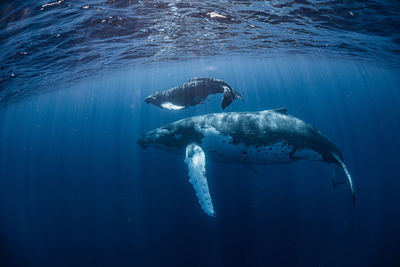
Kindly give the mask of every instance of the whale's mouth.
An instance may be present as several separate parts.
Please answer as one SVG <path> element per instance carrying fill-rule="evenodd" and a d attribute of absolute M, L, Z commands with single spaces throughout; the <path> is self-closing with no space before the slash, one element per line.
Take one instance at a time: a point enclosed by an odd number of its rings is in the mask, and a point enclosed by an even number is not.
<path fill-rule="evenodd" d="M 149 146 L 148 142 L 143 139 L 145 138 L 140 138 L 135 142 L 143 149 L 147 149 Z"/>
<path fill-rule="evenodd" d="M 145 98 L 144 101 L 146 104 L 151 104 L 152 102 L 152 96 L 149 96 Z"/>

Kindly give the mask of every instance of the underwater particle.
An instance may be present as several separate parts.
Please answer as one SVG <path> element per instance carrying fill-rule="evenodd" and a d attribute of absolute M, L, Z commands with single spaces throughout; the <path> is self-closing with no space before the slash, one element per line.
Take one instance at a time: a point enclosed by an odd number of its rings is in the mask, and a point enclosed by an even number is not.
<path fill-rule="evenodd" d="M 208 66 L 204 68 L 206 69 L 204 70 L 209 71 L 216 71 L 216 67 L 214 66 Z"/>
<path fill-rule="evenodd" d="M 349 11 L 349 14 L 352 16 L 354 16 L 354 13 L 351 11 Z"/>
<path fill-rule="evenodd" d="M 83 9 L 87 9 L 91 6 L 87 5 L 82 7 Z"/>

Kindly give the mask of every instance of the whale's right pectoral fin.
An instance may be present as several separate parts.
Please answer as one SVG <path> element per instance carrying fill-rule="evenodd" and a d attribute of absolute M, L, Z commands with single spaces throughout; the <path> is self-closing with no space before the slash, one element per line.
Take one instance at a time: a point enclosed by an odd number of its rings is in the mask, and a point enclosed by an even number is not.
<path fill-rule="evenodd" d="M 209 191 L 206 175 L 205 162 L 205 154 L 201 147 L 193 143 L 186 146 L 186 155 L 185 162 L 188 168 L 190 177 L 189 181 L 193 186 L 195 190 L 200 204 L 205 213 L 211 216 L 215 217 L 214 209 Z"/>

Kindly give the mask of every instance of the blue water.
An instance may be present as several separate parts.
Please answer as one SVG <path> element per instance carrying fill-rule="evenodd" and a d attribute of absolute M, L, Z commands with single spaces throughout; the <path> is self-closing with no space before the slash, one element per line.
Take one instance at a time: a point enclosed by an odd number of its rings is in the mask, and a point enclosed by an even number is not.
<path fill-rule="evenodd" d="M 42 1 L 27 0 L 0 2 L 0 266 L 335 266 L 400 266 L 400 176 L 398 172 L 400 160 L 400 5 L 398 1 L 325 0 L 221 1 L 108 0 Z M 349 184 L 332 187 L 332 179 L 343 179 L 343 174 L 324 163 L 306 161 L 276 166 L 261 166 L 263 177 L 244 165 L 228 165 L 206 161 L 208 181 L 217 217 L 211 218 L 202 211 L 189 180 L 184 156 L 154 149 L 143 150 L 135 142 L 142 133 L 183 118 L 220 111 L 221 95 L 214 95 L 204 104 L 178 111 L 162 110 L 143 101 L 148 94 L 176 86 L 193 77 L 210 77 L 223 80 L 243 95 L 245 102 L 236 101 L 225 111 L 254 111 L 286 107 L 290 114 L 312 124 L 338 146 L 353 177 L 358 205 L 352 206 Z"/>
<path fill-rule="evenodd" d="M 398 173 L 400 140 L 399 83 L 400 71 L 357 61 L 328 59 L 319 57 L 284 56 L 267 60 L 242 58 L 216 58 L 134 68 L 130 70 L 89 78 L 72 87 L 19 101 L 0 108 L 0 244 L 2 266 L 294 266 L 397 266 L 400 262 L 400 217 L 399 208 L 400 182 Z M 353 177 L 357 194 L 357 205 L 353 207 L 348 184 L 332 188 L 332 167 L 326 163 L 308 162 L 260 167 L 266 176 L 260 176 L 245 166 L 207 162 L 207 175 L 217 217 L 211 218 L 202 212 L 189 181 L 183 156 L 156 150 L 142 150 L 135 141 L 144 132 L 176 120 L 190 116 L 220 111 L 220 96 L 213 96 L 208 103 L 180 111 L 169 112 L 143 102 L 144 97 L 151 92 L 172 87 L 194 76 L 220 78 L 243 94 L 246 101 L 233 103 L 227 111 L 258 110 L 287 107 L 290 114 L 311 123 L 337 144 Z"/>

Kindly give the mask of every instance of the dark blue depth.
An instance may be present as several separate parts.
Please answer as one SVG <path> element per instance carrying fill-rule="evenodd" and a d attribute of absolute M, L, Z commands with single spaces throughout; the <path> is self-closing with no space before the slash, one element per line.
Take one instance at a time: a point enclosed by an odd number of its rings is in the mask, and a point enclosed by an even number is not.
<path fill-rule="evenodd" d="M 26 99 L 0 108 L 0 266 L 398 266 L 400 262 L 399 161 L 400 112 L 399 71 L 350 61 L 335 61 L 309 57 L 281 57 L 267 60 L 220 58 L 142 68 L 87 80 L 74 87 Z M 217 216 L 213 218 L 206 216 L 201 209 L 189 182 L 183 156 L 156 150 L 141 150 L 136 141 L 141 133 L 173 121 L 190 116 L 220 111 L 220 96 L 211 97 L 211 102 L 181 111 L 169 112 L 143 102 L 144 97 L 153 91 L 167 89 L 196 76 L 223 79 L 242 94 L 246 102 L 234 102 L 226 111 L 257 110 L 287 107 L 289 113 L 313 124 L 338 145 L 353 176 L 357 193 L 357 206 L 353 207 L 348 184 L 332 189 L 332 166 L 323 163 L 303 162 L 289 165 L 261 166 L 266 176 L 259 176 L 245 166 L 207 162 L 207 174 Z"/>

